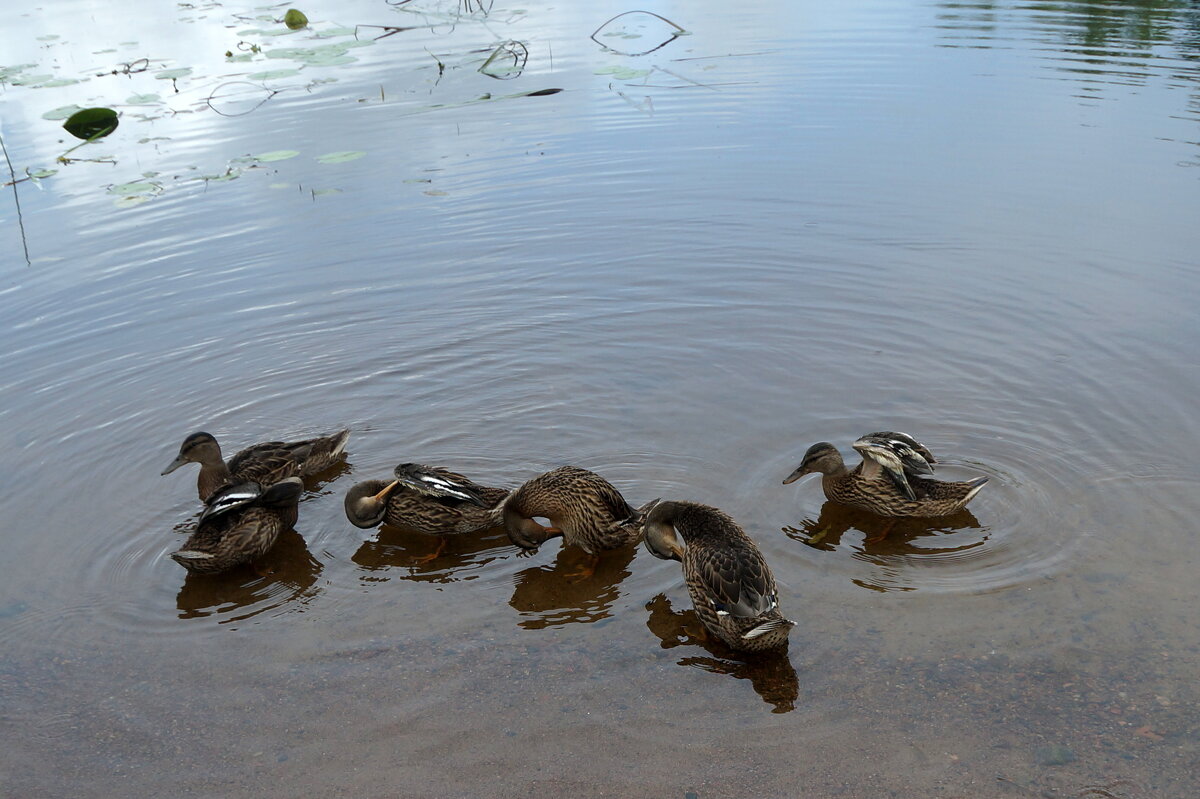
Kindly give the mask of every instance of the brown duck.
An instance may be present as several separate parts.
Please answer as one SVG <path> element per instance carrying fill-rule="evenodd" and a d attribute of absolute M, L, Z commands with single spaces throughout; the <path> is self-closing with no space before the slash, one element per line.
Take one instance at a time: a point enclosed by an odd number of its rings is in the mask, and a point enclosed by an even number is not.
<path fill-rule="evenodd" d="M 885 517 L 934 517 L 952 514 L 965 507 L 988 481 L 987 477 L 979 477 L 963 482 L 946 482 L 922 478 L 933 473 L 933 464 L 937 462 L 929 450 L 906 433 L 882 432 L 865 435 L 852 445 L 863 457 L 862 463 L 849 470 L 836 448 L 828 442 L 817 443 L 807 450 L 801 463 L 782 483 L 788 484 L 809 473 L 821 473 L 823 493 L 829 500 L 870 511 Z"/>
<path fill-rule="evenodd" d="M 303 482 L 297 477 L 289 477 L 264 489 L 257 483 L 249 482 L 228 486 L 215 493 L 201 515 L 196 529 L 180 550 L 171 554 L 172 558 L 190 571 L 198 573 L 218 573 L 252 561 L 271 549 L 281 532 L 293 526 L 297 520 L 299 499 L 303 491 Z"/>
<path fill-rule="evenodd" d="M 443 468 L 405 462 L 396 467 L 393 481 L 369 480 L 360 482 L 351 487 L 344 500 L 345 513 L 350 522 L 359 528 L 369 528 L 383 523 L 431 535 L 463 534 L 501 526 L 503 522 L 500 504 L 510 495 L 510 490 L 477 484 L 462 475 Z"/>
<path fill-rule="evenodd" d="M 186 437 L 182 444 L 178 455 L 161 474 L 165 475 L 190 462 L 199 463 L 198 492 L 201 500 L 207 503 L 217 490 L 229 485 L 250 482 L 268 486 L 292 476 L 305 476 L 327 469 L 342 458 L 350 431 L 344 430 L 332 435 L 294 442 L 267 442 L 256 444 L 237 453 L 226 464 L 217 441 L 210 433 L 196 432 Z"/>
<path fill-rule="evenodd" d="M 771 571 L 757 546 L 731 517 L 719 509 L 696 503 L 669 501 L 656 504 L 646 516 L 644 535 L 645 547 L 658 558 L 681 561 L 686 584 L 698 617 L 710 633 L 732 648 L 748 652 L 764 651 L 786 646 L 793 622 L 783 617 L 779 609 L 777 587 Z"/>
<path fill-rule="evenodd" d="M 644 514 L 654 503 L 649 503 L 638 510 L 632 507 L 615 487 L 601 476 L 579 467 L 563 466 L 531 479 L 514 491 L 502 505 L 503 521 L 512 543 L 525 549 L 534 550 L 551 537 L 561 536 L 566 544 L 580 547 L 593 558 L 578 571 L 568 576 L 587 577 L 594 571 L 599 552 L 635 544 L 641 537 Z M 546 517 L 552 524 L 547 527 L 535 521 L 535 517 Z"/>

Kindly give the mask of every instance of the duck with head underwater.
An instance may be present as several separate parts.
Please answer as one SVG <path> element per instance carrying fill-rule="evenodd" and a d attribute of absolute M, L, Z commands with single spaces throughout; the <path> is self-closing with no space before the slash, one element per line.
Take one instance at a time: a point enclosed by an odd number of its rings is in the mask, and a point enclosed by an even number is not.
<path fill-rule="evenodd" d="M 681 561 L 685 580 L 696 614 L 708 631 L 731 648 L 746 652 L 757 652 L 781 648 L 787 644 L 789 631 L 795 623 L 783 617 L 779 609 L 778 593 L 773 574 L 758 548 L 740 526 L 727 514 L 716 508 L 692 502 L 668 501 L 657 503 L 645 517 L 644 546 L 657 558 Z"/>
<path fill-rule="evenodd" d="M 535 550 L 550 538 L 562 536 L 565 545 L 578 546 L 591 556 L 589 562 L 568 577 L 588 578 L 593 574 L 600 552 L 635 544 L 641 537 L 644 514 L 657 500 L 635 509 L 624 498 L 618 489 L 598 474 L 576 466 L 562 466 L 528 481 L 514 491 L 504 502 L 502 508 L 503 521 L 511 541 L 522 549 Z M 551 524 L 546 527 L 536 521 L 537 517 L 547 518 Z"/>

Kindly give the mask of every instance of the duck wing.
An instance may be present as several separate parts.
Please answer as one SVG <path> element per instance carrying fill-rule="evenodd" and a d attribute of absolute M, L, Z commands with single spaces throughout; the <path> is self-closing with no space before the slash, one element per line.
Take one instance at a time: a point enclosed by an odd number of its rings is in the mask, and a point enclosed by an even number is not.
<path fill-rule="evenodd" d="M 778 607 L 778 599 L 773 579 L 763 559 L 754 552 L 744 547 L 730 546 L 688 548 L 693 575 L 718 616 L 727 615 L 742 618 L 757 618 Z"/>
<path fill-rule="evenodd" d="M 470 503 L 486 509 L 494 506 L 495 502 L 489 503 L 484 497 L 495 493 L 486 487 L 477 485 L 462 475 L 441 468 L 412 463 L 402 463 L 395 468 L 394 476 L 401 485 L 421 495 L 442 499 L 456 500 Z"/>
<path fill-rule="evenodd" d="M 908 476 L 929 475 L 933 474 L 933 464 L 936 460 L 930 451 L 923 445 L 907 434 L 895 432 L 880 432 L 862 436 L 851 446 L 865 458 L 869 459 L 883 468 L 899 489 L 911 500 L 916 500 L 916 495 L 908 480 Z"/>
<path fill-rule="evenodd" d="M 198 520 L 198 526 L 203 524 L 207 521 L 248 505 L 263 496 L 264 490 L 259 483 L 250 481 L 229 485 L 220 489 L 209 498 Z"/>

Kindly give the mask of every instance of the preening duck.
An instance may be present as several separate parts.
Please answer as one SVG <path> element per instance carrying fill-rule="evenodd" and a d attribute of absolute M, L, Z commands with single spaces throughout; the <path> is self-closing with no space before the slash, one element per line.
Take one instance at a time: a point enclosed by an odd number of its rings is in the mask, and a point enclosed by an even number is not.
<path fill-rule="evenodd" d="M 828 500 L 860 508 L 888 517 L 934 517 L 952 514 L 965 507 L 988 481 L 986 475 L 962 482 L 947 482 L 924 478 L 933 473 L 934 456 L 926 447 L 907 434 L 894 432 L 865 434 L 852 445 L 863 457 L 863 461 L 852 469 L 847 468 L 840 453 L 830 442 L 820 442 L 809 448 L 800 464 L 782 483 L 788 484 L 810 473 L 822 473 L 821 485 Z"/>

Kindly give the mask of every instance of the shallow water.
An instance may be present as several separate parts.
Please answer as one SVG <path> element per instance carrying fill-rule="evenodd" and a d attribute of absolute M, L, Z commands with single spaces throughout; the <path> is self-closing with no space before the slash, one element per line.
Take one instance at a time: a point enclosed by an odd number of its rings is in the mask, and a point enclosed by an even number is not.
<path fill-rule="evenodd" d="M 0 385 L 5 555 L 0 570 L 0 796 L 143 795 L 600 796 L 1192 796 L 1200 729 L 1197 701 L 1195 401 L 1200 190 L 1200 12 L 1190 3 L 1025 3 L 655 4 L 688 35 L 642 17 L 588 36 L 623 6 L 351 2 L 306 11 L 313 29 L 275 38 L 271 12 L 219 4 L 135 4 L 120 16 L 82 1 L 5 13 L 3 66 L 33 64 L 0 90 L 1 130 L 14 170 L 58 168 L 39 188 L 26 181 L 0 200 L 5 350 Z M 678 567 L 633 550 L 604 557 L 592 579 L 569 581 L 584 555 L 553 543 L 524 558 L 496 531 L 446 542 L 395 529 L 359 530 L 346 523 L 340 497 L 355 480 L 385 476 L 401 460 L 440 464 L 505 487 L 565 462 L 602 472 L 636 505 L 658 496 L 717 504 L 743 523 L 773 566 L 794 628 L 787 655 L 750 661 L 699 639 Z M 213 578 L 187 577 L 171 559 L 197 515 L 194 468 L 159 477 L 187 432 L 208 429 L 232 452 L 254 441 L 327 432 L 351 426 L 348 465 L 310 479 L 297 526 L 255 570 Z M 825 503 L 816 480 L 780 485 L 811 442 L 849 443 L 879 428 L 910 431 L 938 455 L 946 480 L 986 473 L 992 480 L 966 513 L 899 524 L 879 542 L 880 520 Z M 117 162 L 54 164 L 71 138 L 43 114 L 65 105 L 112 105 L 124 115 L 115 134 L 70 154 Z M 523 73 L 501 81 L 477 71 L 497 44 L 511 38 L 530 52 Z M 411 27 L 368 45 L 335 28 L 360 23 Z M 270 50 L 331 44 L 343 49 L 276 59 Z M 232 80 L 265 86 L 222 104 Z M 297 150 L 282 161 L 241 158 Z"/>

